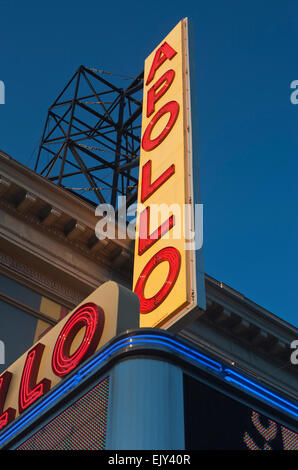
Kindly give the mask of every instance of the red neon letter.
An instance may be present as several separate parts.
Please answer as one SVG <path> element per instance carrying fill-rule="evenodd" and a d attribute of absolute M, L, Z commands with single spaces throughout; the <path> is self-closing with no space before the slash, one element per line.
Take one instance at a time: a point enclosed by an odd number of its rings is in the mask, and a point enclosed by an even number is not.
<path fill-rule="evenodd" d="M 95 351 L 101 337 L 103 331 L 105 318 L 103 310 L 93 303 L 86 303 L 80 307 L 73 313 L 64 326 L 55 345 L 52 357 L 52 368 L 55 374 L 59 376 L 63 376 L 69 373 L 83 360 L 92 355 Z M 70 354 L 71 345 L 76 335 L 83 328 L 85 328 L 84 338 L 76 351 Z"/>
<path fill-rule="evenodd" d="M 11 372 L 7 371 L 0 377 L 0 431 L 8 424 L 14 420 L 16 414 L 16 410 L 12 408 L 8 408 L 5 412 L 4 410 L 4 406 L 9 387 L 10 382 L 13 374 Z"/>
<path fill-rule="evenodd" d="M 171 60 L 177 53 L 167 42 L 164 42 L 161 46 L 156 52 L 151 66 L 149 74 L 147 79 L 146 84 L 147 85 L 151 82 L 154 77 L 157 70 L 165 61 L 167 59 Z"/>
<path fill-rule="evenodd" d="M 178 116 L 179 110 L 179 104 L 175 101 L 170 101 L 161 108 L 153 117 L 147 126 L 144 133 L 142 140 L 142 148 L 146 151 L 150 151 L 157 147 L 167 136 L 171 130 L 175 123 Z M 167 124 L 162 131 L 158 137 L 151 139 L 151 133 L 155 125 L 162 116 L 167 113 L 171 113 Z"/>
<path fill-rule="evenodd" d="M 38 343 L 33 349 L 29 351 L 26 360 L 24 367 L 20 384 L 19 393 L 19 413 L 21 413 L 34 402 L 43 395 L 50 389 L 51 381 L 48 379 L 44 379 L 37 384 L 36 383 L 41 360 L 45 346 L 41 343 Z"/>
<path fill-rule="evenodd" d="M 141 200 L 142 204 L 145 201 L 161 186 L 175 173 L 175 165 L 173 164 L 153 182 L 151 182 L 152 165 L 152 161 L 150 159 L 142 168 L 142 175 L 141 196 Z"/>
<path fill-rule="evenodd" d="M 158 240 L 173 227 L 175 223 L 173 214 L 170 216 L 168 220 L 164 222 L 154 231 L 153 231 L 151 235 L 149 234 L 150 216 L 150 205 L 140 214 L 139 239 L 138 250 L 138 254 L 141 255 L 151 247 Z"/>
<path fill-rule="evenodd" d="M 158 100 L 163 96 L 170 86 L 172 84 L 175 74 L 174 70 L 168 70 L 168 71 L 164 73 L 160 79 L 148 90 L 147 97 L 147 117 L 149 117 L 155 110 L 155 105 Z"/>
<path fill-rule="evenodd" d="M 152 257 L 144 268 L 139 277 L 135 287 L 134 292 L 138 295 L 140 302 L 140 311 L 143 315 L 149 313 L 159 306 L 164 301 L 171 291 L 174 286 L 179 274 L 181 262 L 181 257 L 179 251 L 173 247 L 168 247 L 161 250 Z M 169 272 L 166 280 L 160 290 L 151 298 L 144 298 L 144 292 L 146 283 L 150 275 L 157 265 L 165 261 L 169 262 Z"/>

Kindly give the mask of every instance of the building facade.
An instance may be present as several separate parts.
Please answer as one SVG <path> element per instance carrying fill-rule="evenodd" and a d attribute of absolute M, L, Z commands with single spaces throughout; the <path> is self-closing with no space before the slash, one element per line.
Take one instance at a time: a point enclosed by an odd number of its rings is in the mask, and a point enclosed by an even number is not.
<path fill-rule="evenodd" d="M 43 397 L 20 417 L 1 430 L 0 444 L 3 448 L 38 449 L 99 448 L 112 449 L 276 449 L 297 449 L 297 366 L 291 363 L 291 342 L 297 338 L 296 328 L 277 317 L 230 287 L 205 274 L 207 307 L 205 313 L 174 334 L 163 330 L 141 329 L 115 337 L 97 353 L 98 362 L 90 359 L 63 380 L 64 392 L 58 384 L 48 395 L 54 397 L 50 403 Z M 132 290 L 133 241 L 127 239 L 99 240 L 95 235 L 95 227 L 98 221 L 93 204 L 41 177 L 4 153 L 0 151 L 0 269 L 1 291 L 0 338 L 3 349 L 0 374 L 42 338 L 85 298 L 107 281 L 114 281 L 127 289 Z M 92 417 L 99 417 L 96 426 Z"/>

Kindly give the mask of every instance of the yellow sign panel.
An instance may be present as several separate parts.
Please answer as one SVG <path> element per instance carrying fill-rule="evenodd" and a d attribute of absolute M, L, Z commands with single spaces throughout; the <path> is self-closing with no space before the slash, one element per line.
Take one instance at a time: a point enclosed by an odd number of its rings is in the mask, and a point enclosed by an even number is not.
<path fill-rule="evenodd" d="M 138 294 L 140 301 L 140 327 L 154 327 L 171 328 L 197 305 L 196 282 L 195 249 L 189 249 L 189 235 L 194 226 L 193 196 L 192 179 L 193 175 L 192 160 L 190 93 L 188 50 L 188 32 L 187 19 L 183 19 L 156 48 L 145 61 L 142 127 L 142 136 L 138 196 L 137 234 L 135 246 L 133 290 Z"/>

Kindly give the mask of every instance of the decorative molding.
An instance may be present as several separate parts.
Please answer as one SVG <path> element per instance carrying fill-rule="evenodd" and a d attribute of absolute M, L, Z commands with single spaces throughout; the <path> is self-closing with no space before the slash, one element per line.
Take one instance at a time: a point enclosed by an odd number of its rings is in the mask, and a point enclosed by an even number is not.
<path fill-rule="evenodd" d="M 17 209 L 12 203 L 0 198 L 0 208 L 4 210 L 7 214 L 14 216 L 44 233 L 56 239 L 61 241 L 87 258 L 93 261 L 98 260 L 105 269 L 110 269 L 119 270 L 119 275 L 125 282 L 127 272 L 122 267 L 123 256 L 125 256 L 125 261 L 132 264 L 133 254 L 127 247 L 118 246 L 117 241 L 108 239 L 100 240 L 96 238 L 95 233 L 87 226 L 77 222 L 73 219 L 69 221 L 70 226 L 64 230 L 58 229 L 50 224 L 55 217 L 56 221 L 62 214 L 58 209 L 52 208 L 48 216 L 41 219 L 27 211 L 23 212 Z M 106 247 L 113 247 L 112 251 L 115 251 L 115 258 L 119 255 L 119 259 L 117 263 L 115 259 L 111 258 L 111 254 L 107 255 Z M 85 241 L 81 240 L 79 236 L 85 233 L 86 237 Z M 90 241 L 95 241 L 92 246 L 90 248 Z"/>
<path fill-rule="evenodd" d="M 11 273 L 13 278 L 17 280 L 15 276 L 16 275 L 24 281 L 24 284 L 28 285 L 33 289 L 37 291 L 40 287 L 47 297 L 51 298 L 53 293 L 56 299 L 59 298 L 62 303 L 65 302 L 70 306 L 74 306 L 81 302 L 83 297 L 79 292 L 52 278 L 36 270 L 32 267 L 19 261 L 15 258 L 0 251 L 0 270 L 4 268 Z"/>

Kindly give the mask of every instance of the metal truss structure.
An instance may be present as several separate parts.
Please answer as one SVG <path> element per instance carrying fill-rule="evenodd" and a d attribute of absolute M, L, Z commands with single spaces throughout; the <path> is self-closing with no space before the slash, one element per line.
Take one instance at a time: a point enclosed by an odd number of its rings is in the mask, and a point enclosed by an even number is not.
<path fill-rule="evenodd" d="M 49 109 L 34 168 L 37 173 L 63 187 L 82 195 L 84 191 L 88 191 L 88 199 L 96 203 L 108 203 L 117 208 L 117 196 L 126 196 L 128 205 L 136 200 L 137 192 L 142 106 L 143 73 L 131 80 L 127 87 L 116 86 L 102 77 L 107 72 L 91 69 L 84 66 L 80 66 Z"/>

